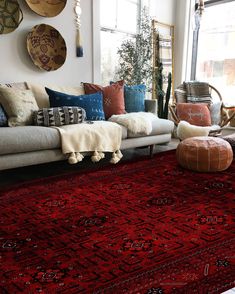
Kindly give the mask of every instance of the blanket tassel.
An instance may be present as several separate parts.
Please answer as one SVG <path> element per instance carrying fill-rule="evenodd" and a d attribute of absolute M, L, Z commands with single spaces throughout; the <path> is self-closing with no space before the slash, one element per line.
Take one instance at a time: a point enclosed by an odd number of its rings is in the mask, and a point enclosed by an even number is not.
<path fill-rule="evenodd" d="M 68 160 L 69 164 L 75 164 L 83 160 L 84 156 L 80 153 L 78 152 L 74 153 L 76 152 L 73 152 L 69 154 L 69 156 Z"/>
<path fill-rule="evenodd" d="M 102 152 L 94 151 L 93 156 L 91 158 L 92 162 L 98 162 L 105 157 L 104 153 Z"/>
<path fill-rule="evenodd" d="M 112 157 L 110 161 L 110 163 L 114 164 L 118 163 L 123 156 L 120 150 L 119 150 L 115 152 L 113 152 Z"/>

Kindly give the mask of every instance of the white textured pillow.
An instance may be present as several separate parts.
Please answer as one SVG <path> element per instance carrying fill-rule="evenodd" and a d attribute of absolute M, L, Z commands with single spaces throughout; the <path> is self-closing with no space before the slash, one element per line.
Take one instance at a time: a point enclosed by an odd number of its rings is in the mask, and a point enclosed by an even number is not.
<path fill-rule="evenodd" d="M 20 90 L 12 88 L 2 87 L 0 87 L 0 103 L 3 107 L 8 117 L 8 125 L 12 127 L 17 126 L 27 125 L 31 125 L 33 121 L 33 112 L 38 110 L 39 109 L 37 103 L 33 94 L 32 91 L 28 90 Z"/>

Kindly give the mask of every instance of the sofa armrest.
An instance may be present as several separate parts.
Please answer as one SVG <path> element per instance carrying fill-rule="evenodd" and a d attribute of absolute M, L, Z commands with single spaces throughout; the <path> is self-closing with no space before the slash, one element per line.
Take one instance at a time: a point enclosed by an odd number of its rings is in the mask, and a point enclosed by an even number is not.
<path fill-rule="evenodd" d="M 146 112 L 150 112 L 156 114 L 157 114 L 157 100 L 155 99 L 145 99 L 145 110 Z"/>

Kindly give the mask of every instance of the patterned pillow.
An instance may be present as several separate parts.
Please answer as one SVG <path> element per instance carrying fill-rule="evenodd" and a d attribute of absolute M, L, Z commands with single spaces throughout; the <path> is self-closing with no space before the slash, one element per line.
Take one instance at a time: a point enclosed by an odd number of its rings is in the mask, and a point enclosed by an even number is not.
<path fill-rule="evenodd" d="M 79 107 L 73 107 L 63 106 L 65 107 L 48 108 L 44 108 L 39 110 L 34 113 L 34 124 L 40 126 L 58 126 L 65 125 L 82 123 L 85 119 L 86 118 L 86 114 L 84 109 Z"/>
<path fill-rule="evenodd" d="M 4 110 L 0 104 L 0 127 L 4 127 L 7 126 L 7 121 L 8 123 L 6 115 L 4 111 Z"/>
<path fill-rule="evenodd" d="M 145 111 L 145 100 L 146 86 L 144 85 L 137 85 L 129 86 L 125 85 L 124 88 L 124 94 L 125 108 L 126 112 L 141 112 Z"/>
<path fill-rule="evenodd" d="M 123 114 L 125 113 L 124 94 L 124 81 L 119 81 L 109 86 L 103 87 L 99 85 L 88 83 L 84 83 L 84 89 L 86 94 L 90 94 L 98 92 L 102 92 L 103 94 L 103 104 L 106 120 L 114 114 Z"/>
<path fill-rule="evenodd" d="M 178 103 L 176 109 L 177 115 L 180 120 L 184 120 L 193 125 L 200 126 L 211 126 L 211 119 L 210 112 L 209 108 L 207 104 L 203 104 L 196 103 L 198 104 L 188 103 Z"/>
<path fill-rule="evenodd" d="M 48 88 L 44 88 L 49 96 L 50 106 L 51 107 L 75 106 L 76 106 L 84 109 L 86 113 L 86 118 L 89 120 L 103 120 L 105 119 L 104 115 L 103 106 L 103 96 L 101 92 L 89 95 L 81 95 L 77 96 L 75 95 L 71 95 L 55 91 Z"/>
<path fill-rule="evenodd" d="M 8 125 L 12 127 L 32 124 L 33 121 L 32 116 L 34 111 L 38 110 L 38 106 L 36 102 L 35 98 L 33 94 L 30 90 L 21 90 L 13 88 L 9 88 L 0 86 L 0 102 L 2 105 L 8 117 Z"/>

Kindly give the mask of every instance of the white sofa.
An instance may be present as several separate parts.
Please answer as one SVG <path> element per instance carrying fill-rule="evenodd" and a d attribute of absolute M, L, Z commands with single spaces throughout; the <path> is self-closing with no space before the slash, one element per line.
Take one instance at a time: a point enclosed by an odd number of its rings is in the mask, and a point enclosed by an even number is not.
<path fill-rule="evenodd" d="M 61 151 L 61 145 L 59 132 L 56 129 L 48 127 L 30 126 L 21 126 L 19 127 L 0 127 L 0 170 L 10 169 L 24 166 L 33 165 L 55 161 L 66 160 L 66 156 Z M 153 129 L 150 135 L 146 136 L 136 136 L 132 134 L 124 127 L 122 127 L 122 139 L 121 150 L 145 146 L 152 146 L 156 144 L 162 144 L 167 143 L 171 140 L 171 136 L 174 126 L 173 122 L 169 120 L 160 119 L 153 123 Z M 43 86 L 29 83 L 22 84 L 12 84 L 8 86 L 20 88 L 30 88 L 33 92 L 40 108 L 45 107 L 49 107 L 49 100 Z M 55 90 L 76 95 L 82 94 L 82 90 L 81 87 L 61 87 L 50 85 L 45 85 Z M 156 112 L 156 100 L 145 100 L 146 111 Z"/>

